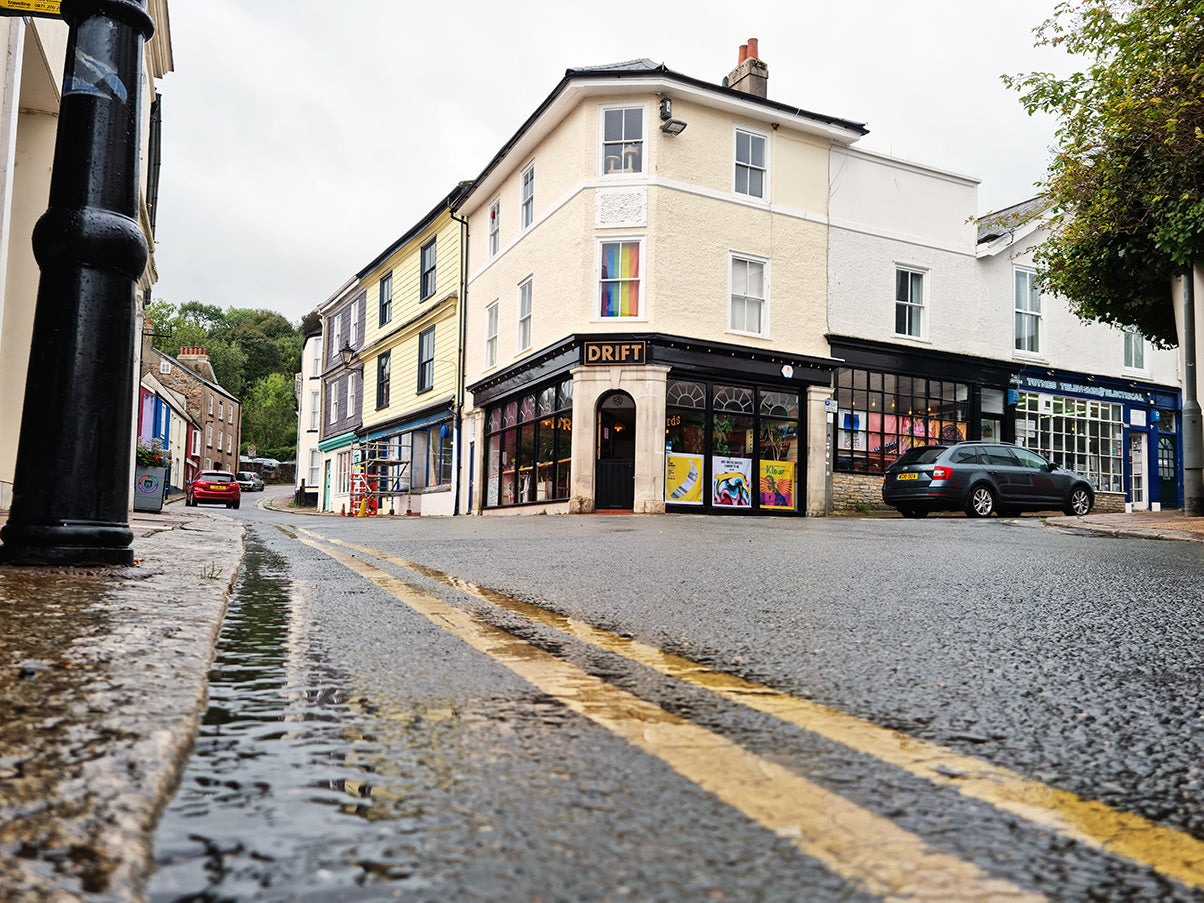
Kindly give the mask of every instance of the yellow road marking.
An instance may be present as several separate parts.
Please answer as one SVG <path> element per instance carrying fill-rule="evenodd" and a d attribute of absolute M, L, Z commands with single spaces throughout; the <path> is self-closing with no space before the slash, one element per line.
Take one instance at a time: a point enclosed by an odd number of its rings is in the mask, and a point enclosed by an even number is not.
<path fill-rule="evenodd" d="M 613 686 L 449 604 L 443 602 L 368 563 L 309 538 L 296 537 L 369 580 L 478 651 L 483 652 L 559 702 L 669 765 L 672 769 L 783 838 L 839 876 L 891 902 L 967 900 L 1027 903 L 1046 899 L 990 874 L 978 866 L 933 848 L 917 836 L 722 737 Z"/>
<path fill-rule="evenodd" d="M 1204 843 L 1190 835 L 1138 816 L 1042 783 L 1021 774 L 847 714 L 732 675 L 579 621 L 480 587 L 388 553 L 331 539 L 325 540 L 381 558 L 638 663 L 670 677 L 713 692 L 729 700 L 773 716 L 923 778 L 1072 839 L 1151 868 L 1192 888 L 1204 887 Z"/>

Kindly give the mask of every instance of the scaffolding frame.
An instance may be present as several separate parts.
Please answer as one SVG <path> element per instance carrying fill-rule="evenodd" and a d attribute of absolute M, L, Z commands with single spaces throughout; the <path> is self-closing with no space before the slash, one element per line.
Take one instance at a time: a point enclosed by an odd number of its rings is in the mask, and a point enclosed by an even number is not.
<path fill-rule="evenodd" d="M 396 455 L 394 444 L 388 439 L 363 440 L 354 443 L 351 479 L 351 513 L 356 516 L 370 516 L 384 513 L 409 515 L 410 511 L 411 483 L 411 460 Z M 387 499 L 388 511 L 384 506 Z M 402 451 L 399 445 L 396 451 Z"/>

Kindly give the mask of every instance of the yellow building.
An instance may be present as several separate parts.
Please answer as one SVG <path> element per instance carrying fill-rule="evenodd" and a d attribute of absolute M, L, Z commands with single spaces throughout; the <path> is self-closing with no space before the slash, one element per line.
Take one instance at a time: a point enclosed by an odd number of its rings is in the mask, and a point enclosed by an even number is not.
<path fill-rule="evenodd" d="M 766 99 L 767 70 L 751 41 L 723 85 L 693 79 L 647 60 L 570 71 L 468 189 L 458 207 L 469 223 L 470 269 L 466 349 L 466 449 L 463 511 L 587 512 L 597 510 L 823 513 L 825 501 L 826 412 L 834 366 L 826 340 L 829 161 L 832 147 L 850 145 L 866 132 L 861 125 Z"/>
<path fill-rule="evenodd" d="M 463 389 L 461 358 L 462 302 L 466 270 L 463 223 L 453 215 L 453 208 L 467 187 L 463 182 L 442 199 L 429 213 L 356 276 L 365 293 L 364 344 L 357 354 L 362 368 L 362 421 L 355 455 L 356 473 L 365 477 L 382 513 L 458 514 L 456 486 L 458 477 L 459 421 Z"/>

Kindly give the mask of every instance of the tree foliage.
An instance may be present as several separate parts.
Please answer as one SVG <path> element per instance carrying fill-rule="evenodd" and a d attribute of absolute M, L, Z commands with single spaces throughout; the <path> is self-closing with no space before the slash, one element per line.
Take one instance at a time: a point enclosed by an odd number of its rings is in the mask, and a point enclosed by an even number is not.
<path fill-rule="evenodd" d="M 1062 79 L 1043 72 L 1004 79 L 1019 92 L 1028 112 L 1044 111 L 1057 117 L 1059 148 L 1042 183 L 1054 216 L 1050 237 L 1037 248 L 1036 261 L 1045 289 L 1065 296 L 1078 316 L 1136 329 L 1158 345 L 1167 346 L 1177 343 L 1170 285 L 1177 270 L 1204 259 L 1204 200 L 1200 197 L 1204 170 L 1204 3 L 1199 0 L 1064 0 L 1035 32 L 1037 45 L 1059 47 L 1091 61 L 1085 70 Z"/>
<path fill-rule="evenodd" d="M 243 421 L 242 443 L 279 451 L 296 447 L 296 403 L 294 397 L 294 375 L 299 369 L 305 334 L 276 311 L 233 308 L 223 309 L 192 300 L 177 307 L 169 302 L 157 298 L 147 307 L 147 320 L 155 336 L 153 346 L 175 356 L 183 346 L 205 346 L 219 384 L 242 401 Z"/>

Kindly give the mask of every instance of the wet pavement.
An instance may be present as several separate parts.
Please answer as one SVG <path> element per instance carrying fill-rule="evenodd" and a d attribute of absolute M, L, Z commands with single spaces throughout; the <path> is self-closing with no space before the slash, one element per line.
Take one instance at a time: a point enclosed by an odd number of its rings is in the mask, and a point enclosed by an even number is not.
<path fill-rule="evenodd" d="M 75 900 L 128 901 L 142 898 L 150 863 L 150 834 L 191 747 L 206 695 L 206 675 L 228 591 L 238 573 L 244 528 L 239 521 L 172 506 L 162 514 L 133 514 L 135 566 L 119 568 L 0 568 L 0 828 L 0 898 L 6 902 Z"/>
<path fill-rule="evenodd" d="M 588 541 L 600 556 L 612 541 L 647 532 L 645 556 L 657 561 L 661 529 L 626 526 L 657 519 L 530 519 L 508 542 L 495 522 L 344 519 L 285 509 L 257 515 L 247 538 L 248 555 L 222 628 L 206 712 L 204 680 L 242 548 L 242 520 L 172 506 L 150 523 L 174 529 L 136 540 L 137 567 L 109 572 L 0 570 L 0 647 L 5 654 L 0 703 L 11 716 L 0 725 L 0 900 L 150 900 L 589 899 L 797 899 L 799 887 L 820 900 L 869 900 L 829 871 L 790 853 L 790 839 L 758 828 L 626 742 L 593 728 L 507 670 L 483 665 L 456 640 L 347 575 L 270 524 L 281 519 L 350 541 L 356 530 L 371 529 L 373 544 L 565 608 L 577 605 L 560 545 Z M 1018 880 L 1039 862 L 1057 899 L 1191 899 L 1172 883 L 1134 876 L 1088 850 L 1067 857 L 1062 840 L 1017 839 L 1016 825 L 977 803 L 951 798 L 932 805 L 922 782 L 893 773 L 872 758 L 730 707 L 716 710 L 703 693 L 667 684 L 509 615 L 498 622 L 680 715 L 698 719 L 875 807 L 886 792 L 885 811 L 906 828 L 937 837 L 973 836 L 974 858 Z M 783 650 L 728 645 L 709 652 L 705 635 L 730 632 L 735 609 L 720 604 L 702 635 L 683 627 L 681 606 L 632 612 L 616 607 L 615 586 L 592 599 L 590 621 L 653 637 L 717 666 L 772 677 Z M 1068 776 L 1040 750 L 1041 737 L 998 736 L 965 716 L 975 705 L 937 683 L 938 715 L 897 716 L 893 726 L 971 751 L 986 750 L 1044 778 L 1090 790 L 1093 772 Z M 1015 519 L 1017 525 L 1055 533 L 1089 531 L 1147 538 L 1204 541 L 1204 520 L 1163 513 Z M 849 697 L 841 672 L 856 653 L 832 633 L 821 648 L 802 650 L 812 682 L 793 690 L 872 713 L 875 697 Z M 1096 792 L 1120 805 L 1198 828 L 1201 815 L 1187 801 L 1144 807 L 1105 780 Z M 983 673 L 975 692 L 1014 695 L 1030 645 L 1020 641 L 999 673 Z M 1105 698 L 1087 690 L 1062 722 L 1069 738 L 1094 721 L 1109 722 Z M 776 586 L 800 577 L 788 567 L 758 583 L 758 605 L 740 620 L 769 618 Z M 519 568 L 496 552 L 533 540 L 550 560 Z M 156 874 L 148 888 L 150 827 L 180 780 L 156 837 Z M 496 881 L 538 874 L 542 898 L 519 887 L 499 893 Z M 813 540 L 823 523 L 777 521 L 765 535 L 789 529 Z M 923 623 L 905 654 L 922 659 L 952 639 L 926 649 Z M 938 541 L 960 522 L 907 526 Z M 877 573 L 878 593 L 900 592 L 894 567 Z M 875 611 L 864 627 L 889 636 L 888 613 Z M 426 591 L 458 600 L 454 588 L 428 576 Z M 1194 681 L 1169 652 L 1158 666 Z M 580 857 L 580 837 L 597 838 L 597 857 Z M 924 580 L 910 587 L 913 600 L 935 601 Z M 687 608 L 703 601 L 695 588 L 675 590 Z M 957 535 L 988 539 L 997 520 Z M 971 652 L 998 666 L 998 650 L 986 645 Z M 1041 708 L 1063 705 L 1036 687 Z M 471 543 L 491 534 L 483 561 Z M 808 615 L 822 623 L 836 614 L 821 607 Z M 1142 598 L 1128 619 L 1152 612 Z M 1010 643 L 1024 635 L 1000 622 Z M 180 770 L 196 733 L 196 755 Z M 709 830 L 683 846 L 700 823 Z"/>

